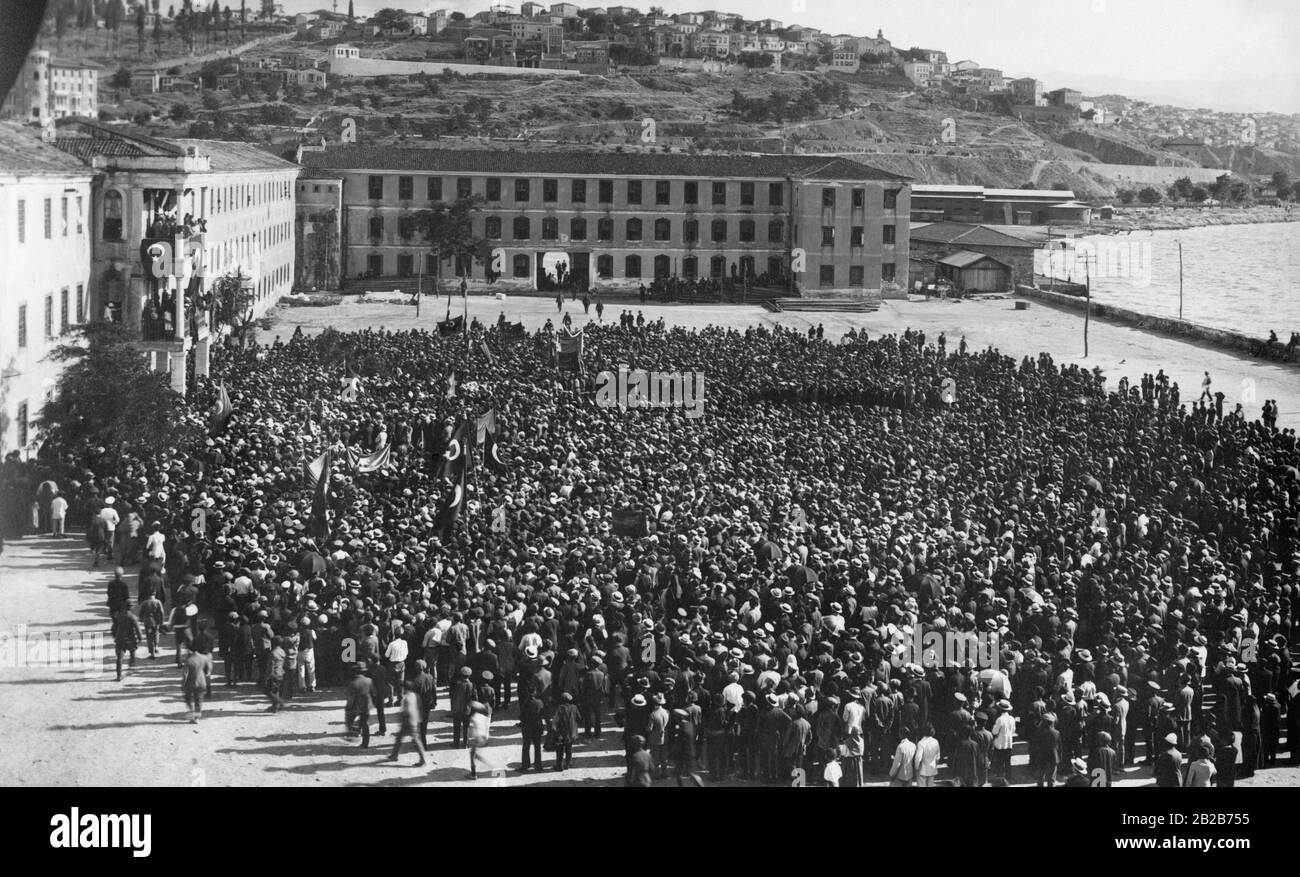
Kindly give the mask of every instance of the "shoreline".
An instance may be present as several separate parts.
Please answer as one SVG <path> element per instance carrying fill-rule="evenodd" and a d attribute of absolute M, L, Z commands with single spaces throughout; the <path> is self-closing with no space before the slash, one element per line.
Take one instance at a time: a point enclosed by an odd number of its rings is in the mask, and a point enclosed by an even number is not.
<path fill-rule="evenodd" d="M 1091 305 L 1091 318 L 1107 321 L 1167 337 L 1203 343 L 1226 352 L 1253 357 L 1270 364 L 1300 366 L 1300 358 L 1285 361 L 1258 356 L 1255 351 L 1265 339 L 1178 319 L 1147 314 L 1108 304 L 1099 304 L 1094 300 Z M 1082 316 L 1088 308 L 1087 298 L 1019 284 L 1014 292 L 1017 297 L 1034 299 L 1047 305 L 1070 311 Z M 1290 338 L 1280 338 L 1282 345 Z"/>
<path fill-rule="evenodd" d="M 1300 207 L 1260 206 L 1222 208 L 1166 207 L 1145 208 L 1117 208 L 1115 217 L 1108 220 L 1094 218 L 1083 234 L 1120 234 L 1137 231 L 1179 230 L 1230 225 L 1300 222 Z"/>

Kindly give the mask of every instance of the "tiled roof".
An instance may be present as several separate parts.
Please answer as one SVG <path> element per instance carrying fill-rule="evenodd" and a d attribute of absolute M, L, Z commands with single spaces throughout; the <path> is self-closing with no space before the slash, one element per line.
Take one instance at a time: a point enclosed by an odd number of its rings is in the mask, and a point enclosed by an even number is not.
<path fill-rule="evenodd" d="M 653 153 L 507 151 L 496 150 L 411 149 L 345 146 L 303 154 L 303 166 L 341 170 L 401 170 L 464 173 L 607 175 L 634 175 L 717 178 L 721 177 L 780 178 L 862 181 L 905 181 L 910 178 L 886 172 L 842 157 L 805 155 L 700 155 Z"/>
<path fill-rule="evenodd" d="M 54 141 L 57 148 L 72 156 L 88 164 L 94 156 L 101 155 L 136 157 L 148 154 L 139 145 L 128 140 L 82 137 L 59 137 Z"/>
<path fill-rule="evenodd" d="M 911 241 L 932 243 L 959 244 L 964 247 L 977 246 L 993 246 L 1015 248 L 1035 248 L 1035 244 L 1014 236 L 984 226 L 953 222 L 939 222 L 912 228 L 909 233 Z"/>
<path fill-rule="evenodd" d="M 296 168 L 294 163 L 278 157 L 254 144 L 244 142 L 194 139 L 177 139 L 172 142 L 182 147 L 193 146 L 197 147 L 199 154 L 210 156 L 212 171 L 237 171 L 251 169 L 287 170 Z"/>
<path fill-rule="evenodd" d="M 964 250 L 960 250 L 938 260 L 940 264 L 960 268 L 964 268 L 987 259 L 1005 266 L 1003 262 L 985 254 Z"/>
<path fill-rule="evenodd" d="M 37 174 L 89 175 L 90 171 L 86 165 L 62 151 L 54 145 L 42 142 L 35 128 L 28 128 L 12 122 L 2 122 L 0 126 L 0 174 L 12 174 L 16 175 Z"/>

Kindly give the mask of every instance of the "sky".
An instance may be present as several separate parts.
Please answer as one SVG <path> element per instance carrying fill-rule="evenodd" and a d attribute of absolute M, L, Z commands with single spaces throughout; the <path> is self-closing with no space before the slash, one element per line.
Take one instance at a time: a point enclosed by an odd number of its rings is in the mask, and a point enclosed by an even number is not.
<path fill-rule="evenodd" d="M 897 47 L 917 46 L 946 51 L 950 61 L 970 59 L 1013 76 L 1032 76 L 1044 80 L 1048 88 L 1074 87 L 1088 94 L 1121 93 L 1135 99 L 1228 111 L 1300 113 L 1300 5 L 1293 0 L 909 0 L 905 2 L 869 0 L 764 0 L 644 3 L 621 1 L 644 12 L 656 4 L 668 13 L 714 9 L 739 13 L 750 19 L 769 18 L 816 27 L 826 32 L 873 36 L 878 29 Z M 354 0 L 357 14 L 369 14 L 387 5 L 415 12 L 440 8 L 472 14 L 493 5 L 486 0 L 423 3 L 417 0 Z M 331 7 L 331 0 L 283 0 L 289 13 Z M 348 0 L 338 0 L 339 11 L 346 12 Z M 594 5 L 600 0 L 587 0 L 578 6 Z M 517 10 L 521 1 L 507 4 Z"/>

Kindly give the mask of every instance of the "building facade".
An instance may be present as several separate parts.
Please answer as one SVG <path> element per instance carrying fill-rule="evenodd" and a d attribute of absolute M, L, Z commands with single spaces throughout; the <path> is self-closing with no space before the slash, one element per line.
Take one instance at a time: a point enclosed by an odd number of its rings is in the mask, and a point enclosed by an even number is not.
<path fill-rule="evenodd" d="M 582 288 L 634 288 L 658 278 L 794 277 L 807 295 L 880 289 L 906 274 L 910 180 L 847 159 L 815 156 L 754 156 L 536 152 L 333 147 L 301 156 L 308 173 L 338 179 L 342 185 L 341 268 L 344 277 L 462 276 L 471 288 L 540 289 L 549 270 L 561 260 Z M 471 220 L 473 237 L 484 241 L 485 259 L 437 260 L 416 229 L 417 211 L 466 197 L 479 199 Z"/>
<path fill-rule="evenodd" d="M 79 121 L 59 128 L 58 148 L 82 160 L 97 176 L 89 218 L 93 246 L 89 292 L 91 318 L 119 320 L 138 332 L 153 369 L 170 373 L 174 389 L 184 393 L 186 352 L 197 344 L 196 369 L 206 374 L 207 336 L 187 331 L 186 300 L 209 290 L 222 275 L 241 276 L 254 318 L 266 312 L 294 283 L 294 182 L 300 168 L 249 144 L 221 141 L 159 139 L 123 133 L 99 124 Z"/>
<path fill-rule="evenodd" d="M 90 62 L 55 59 L 45 49 L 30 52 L 9 94 L 3 104 L 3 117 L 43 125 L 49 120 L 76 116 L 96 118 L 98 113 L 99 66 Z"/>
<path fill-rule="evenodd" d="M 0 457 L 17 450 L 25 459 L 34 451 L 37 438 L 35 424 L 55 387 L 61 368 L 46 358 L 70 329 L 89 318 L 88 294 L 91 258 L 89 220 L 92 174 L 89 168 L 41 140 L 34 130 L 11 123 L 0 123 L 0 264 L 5 267 L 0 273 Z"/>

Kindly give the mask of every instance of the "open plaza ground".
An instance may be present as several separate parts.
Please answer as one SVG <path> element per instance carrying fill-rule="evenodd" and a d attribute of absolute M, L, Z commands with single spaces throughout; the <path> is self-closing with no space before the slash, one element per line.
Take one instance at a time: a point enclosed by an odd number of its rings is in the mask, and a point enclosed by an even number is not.
<path fill-rule="evenodd" d="M 414 748 L 405 743 L 400 764 L 385 762 L 398 723 L 390 708 L 388 736 L 374 736 L 367 751 L 344 736 L 342 689 L 301 696 L 280 714 L 266 713 L 267 701 L 251 683 L 228 689 L 220 659 L 211 699 L 199 724 L 189 724 L 170 634 L 164 636 L 158 657 L 149 659 L 145 648 L 122 682 L 115 681 L 105 596 L 112 565 L 94 568 L 81 533 L 64 538 L 32 537 L 8 543 L 0 560 L 0 632 L 22 647 L 5 650 L 0 675 L 0 739 L 23 744 L 0 747 L 0 784 L 181 786 L 270 785 L 468 785 L 468 750 L 452 748 L 445 685 L 430 725 L 430 765 L 416 769 Z M 771 313 L 758 307 L 659 305 L 616 302 L 607 305 L 603 321 L 616 321 L 624 308 L 682 326 L 781 324 L 802 330 L 822 324 L 832 339 L 853 327 L 876 336 L 922 328 L 930 339 L 944 332 L 951 350 L 964 337 L 973 350 L 992 345 L 1017 358 L 1047 350 L 1060 362 L 1079 362 L 1102 369 L 1111 388 L 1125 374 L 1133 382 L 1160 369 L 1181 385 L 1183 399 L 1195 399 L 1204 370 L 1226 394 L 1226 409 L 1240 400 L 1253 418 L 1265 399 L 1278 399 L 1282 428 L 1300 424 L 1300 366 L 1266 363 L 1096 320 L 1090 325 L 1090 356 L 1084 360 L 1080 317 L 1039 305 L 1018 312 L 1011 301 L 957 302 L 887 302 L 877 313 Z M 494 776 L 480 768 L 479 785 L 609 785 L 621 783 L 624 767 L 620 732 L 611 723 L 600 740 L 575 745 L 572 770 L 556 774 L 549 753 L 545 772 L 520 776 L 518 712 L 515 704 L 493 716 L 489 761 L 499 769 Z M 425 297 L 420 313 L 398 301 L 345 301 L 330 307 L 283 307 L 259 340 L 287 339 L 298 326 L 310 334 L 331 326 L 339 330 L 433 328 L 446 313 L 446 302 Z M 490 324 L 500 313 L 531 328 L 563 318 L 553 299 L 471 297 L 468 316 Z M 1300 785 L 1298 768 L 1265 768 L 1239 786 Z M 1023 740 L 1013 760 L 1013 784 L 1030 783 Z M 1119 785 L 1151 785 L 1150 770 L 1143 767 L 1126 772 Z M 596 314 L 584 314 L 581 302 L 564 301 L 577 326 Z M 453 298 L 452 314 L 461 314 L 462 300 Z M 55 639 L 78 647 L 47 648 Z"/>

